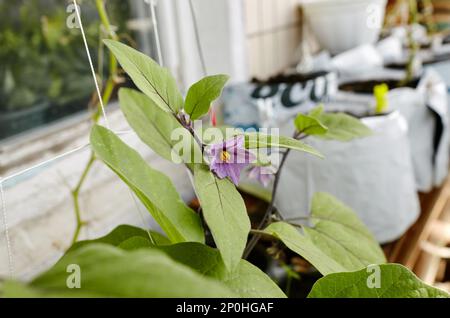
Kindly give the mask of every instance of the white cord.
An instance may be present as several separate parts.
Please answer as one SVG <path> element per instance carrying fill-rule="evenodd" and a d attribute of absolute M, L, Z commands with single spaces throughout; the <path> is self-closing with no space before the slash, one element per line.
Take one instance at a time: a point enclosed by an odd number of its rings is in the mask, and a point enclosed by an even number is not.
<path fill-rule="evenodd" d="M 149 3 L 151 13 L 151 17 L 153 24 L 155 38 L 158 57 L 158 61 L 161 67 L 165 66 L 164 65 L 159 34 L 155 8 L 156 8 L 157 4 L 156 5 L 156 0 L 144 0 L 148 5 Z"/>
<path fill-rule="evenodd" d="M 2 203 L 1 205 L 2 209 L 2 214 L 4 226 L 4 230 L 7 248 L 8 260 L 8 265 L 10 278 L 13 279 L 15 270 L 14 267 L 12 251 L 11 242 L 9 232 L 8 220 L 7 219 L 6 204 L 3 186 L 4 179 L 0 179 L 0 199 Z"/>
<path fill-rule="evenodd" d="M 150 229 L 147 229 L 146 226 L 144 217 L 139 205 L 136 199 L 136 197 L 134 193 L 129 189 L 131 197 L 132 197 L 139 214 L 144 228 L 146 228 L 146 231 L 150 240 L 152 244 L 156 245 L 156 244 L 151 234 L 151 233 Z"/>
<path fill-rule="evenodd" d="M 101 97 L 101 92 L 97 81 L 97 77 L 94 69 L 92 60 L 87 42 L 87 41 L 82 23 L 76 0 L 73 0 L 77 17 L 80 27 L 83 39 L 84 44 L 86 51 L 89 63 L 94 81 L 99 100 L 99 101 L 103 115 L 105 122 L 107 128 L 110 128 L 108 120 L 106 114 L 102 96 Z"/>
<path fill-rule="evenodd" d="M 90 144 L 88 143 L 44 161 L 22 170 L 14 173 L 4 178 L 0 178 L 0 196 L 2 212 L 2 216 L 5 230 L 5 235 L 7 246 L 9 269 L 9 273 L 12 279 L 15 272 L 8 224 L 7 219 L 6 204 L 3 186 L 3 183 L 9 180 L 33 170 L 51 163 L 81 150 L 90 146 Z M 110 128 L 99 86 L 93 64 L 84 30 L 81 20 L 80 14 L 76 0 L 73 0 L 77 17 L 80 27 L 89 63 L 94 81 L 106 127 Z M 163 61 L 159 35 L 157 27 L 155 8 L 155 4 L 153 0 L 151 3 L 151 11 L 158 53 L 158 57 L 160 65 L 163 66 Z M 133 193 L 131 193 L 132 196 L 142 220 L 144 222 L 142 213 L 137 203 Z M 130 130 L 125 131 L 120 131 L 114 132 L 118 135 L 122 135 L 131 133 L 135 133 Z M 147 231 L 151 241 L 155 242 L 151 236 L 150 231 Z"/>
<path fill-rule="evenodd" d="M 90 146 L 90 143 L 83 145 L 66 152 L 34 165 L 25 169 L 21 170 L 1 179 L 4 182 L 19 176 L 37 168 L 44 166 L 65 157 L 81 150 Z M 123 131 L 114 131 L 115 134 L 120 136 L 121 135 L 127 135 L 135 132 L 131 130 L 125 130 Z"/>
<path fill-rule="evenodd" d="M 61 154 L 49 159 L 39 163 L 20 171 L 14 173 L 2 179 L 4 181 L 6 181 L 28 172 L 35 169 L 53 162 L 59 159 L 69 155 L 85 148 L 89 146 L 89 144 L 81 146 L 80 146 L 65 153 Z"/>

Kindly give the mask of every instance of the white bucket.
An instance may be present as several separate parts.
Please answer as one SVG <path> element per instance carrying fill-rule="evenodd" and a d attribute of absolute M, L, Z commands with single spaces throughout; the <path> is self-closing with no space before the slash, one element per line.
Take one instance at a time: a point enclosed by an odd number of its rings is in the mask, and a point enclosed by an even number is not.
<path fill-rule="evenodd" d="M 305 15 L 320 45 L 325 49 L 329 50 L 333 54 L 337 54 L 356 47 L 363 44 L 371 44 L 376 42 L 379 36 L 384 18 L 387 0 L 299 0 L 304 9 Z"/>

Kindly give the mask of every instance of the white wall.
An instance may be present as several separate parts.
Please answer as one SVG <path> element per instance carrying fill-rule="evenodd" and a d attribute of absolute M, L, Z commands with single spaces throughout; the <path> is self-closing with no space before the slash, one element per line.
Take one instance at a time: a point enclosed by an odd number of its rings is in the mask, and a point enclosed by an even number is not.
<path fill-rule="evenodd" d="M 208 74 L 227 73 L 231 78 L 231 82 L 245 81 L 253 77 L 266 77 L 282 71 L 296 61 L 296 52 L 301 40 L 301 17 L 297 0 L 192 0 L 197 21 L 202 49 Z M 195 35 L 192 17 L 188 0 L 160 0 L 158 11 L 164 26 L 161 30 L 161 37 L 167 66 L 177 75 L 182 85 L 186 87 L 193 83 L 203 76 Z"/>
<path fill-rule="evenodd" d="M 193 0 L 193 5 L 198 27 L 200 41 L 205 61 L 206 70 L 207 74 L 213 74 L 224 73 L 230 75 L 232 81 L 243 81 L 248 77 L 245 58 L 246 54 L 244 29 L 242 0 Z M 188 1 L 182 0 L 175 0 L 178 25 L 178 30 L 179 40 L 181 47 L 181 63 L 183 68 L 184 84 L 189 85 L 196 81 L 203 76 L 198 49 L 196 43 L 194 28 L 194 20 L 191 14 Z"/>

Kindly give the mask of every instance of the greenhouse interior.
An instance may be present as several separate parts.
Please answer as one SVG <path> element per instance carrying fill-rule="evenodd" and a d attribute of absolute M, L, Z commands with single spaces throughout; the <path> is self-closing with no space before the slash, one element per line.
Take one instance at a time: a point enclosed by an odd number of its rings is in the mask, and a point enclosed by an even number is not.
<path fill-rule="evenodd" d="M 272 312 L 283 305 L 274 301 L 228 303 L 223 299 L 326 298 L 450 298 L 450 0 L 0 0 L 0 298 L 220 298 L 224 307 L 173 302 L 171 312 Z"/>

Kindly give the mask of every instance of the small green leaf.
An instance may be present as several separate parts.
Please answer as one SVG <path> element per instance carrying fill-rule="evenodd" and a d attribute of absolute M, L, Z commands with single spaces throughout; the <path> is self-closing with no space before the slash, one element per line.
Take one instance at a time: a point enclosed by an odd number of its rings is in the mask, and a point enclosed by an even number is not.
<path fill-rule="evenodd" d="M 300 113 L 297 116 L 294 123 L 295 123 L 296 128 L 298 131 L 307 135 L 321 135 L 326 134 L 327 130 L 329 129 L 325 126 L 316 118 L 306 115 Z"/>
<path fill-rule="evenodd" d="M 104 40 L 105 44 L 112 52 L 123 68 L 131 78 L 135 84 L 141 91 L 152 99 L 158 107 L 167 112 L 176 112 L 183 107 L 183 99 L 179 91 L 175 80 L 170 73 L 168 69 L 159 66 L 156 62 L 146 55 L 126 45 L 116 41 L 110 40 Z"/>
<path fill-rule="evenodd" d="M 102 237 L 92 240 L 79 241 L 72 246 L 70 248 L 67 252 L 71 252 L 75 250 L 85 246 L 89 244 L 98 243 L 108 244 L 114 246 L 119 246 L 129 239 L 138 237 L 144 239 L 150 243 L 152 241 L 157 245 L 166 245 L 171 244 L 170 240 L 161 234 L 153 231 L 148 231 L 129 225 L 120 225 L 109 233 Z"/>
<path fill-rule="evenodd" d="M 175 261 L 191 268 L 201 274 L 220 281 L 226 285 L 240 297 L 252 298 L 257 297 L 271 298 L 278 297 L 285 297 L 284 293 L 278 287 L 265 273 L 255 266 L 244 260 L 241 259 L 236 269 L 232 274 L 228 271 L 224 263 L 218 250 L 199 243 L 182 243 L 171 245 L 169 241 L 164 237 L 157 233 L 151 232 L 153 240 L 157 242 L 157 245 L 153 245 L 150 241 L 146 230 L 127 225 L 121 225 L 105 236 L 96 240 L 84 241 L 75 244 L 68 252 L 68 253 L 92 244 L 101 243 L 112 245 L 125 250 L 135 250 L 141 248 L 153 248 L 162 251 L 169 256 Z"/>
<path fill-rule="evenodd" d="M 212 102 L 218 98 L 221 94 L 223 88 L 229 78 L 227 75 L 215 75 L 213 76 L 209 76 L 204 78 L 198 82 L 191 86 L 187 94 L 185 104 L 185 112 L 189 115 L 192 120 L 198 119 L 209 111 L 210 106 Z"/>
<path fill-rule="evenodd" d="M 337 273 L 328 275 L 318 280 L 313 287 L 308 297 L 311 298 L 450 298 L 449 294 L 443 291 L 425 284 L 404 266 L 397 264 L 383 264 L 378 266 L 372 266 L 355 272 Z M 379 277 L 379 285 L 374 285 Z"/>
<path fill-rule="evenodd" d="M 325 134 L 315 135 L 315 137 L 325 139 L 331 140 L 346 141 L 350 141 L 354 139 L 367 137 L 372 135 L 372 130 L 364 124 L 358 119 L 349 115 L 342 113 L 329 113 L 321 112 L 320 109 L 315 109 L 308 115 L 318 120 L 321 124 L 328 128 L 327 132 Z"/>
<path fill-rule="evenodd" d="M 234 185 L 227 179 L 219 179 L 204 165 L 195 165 L 194 170 L 194 181 L 196 193 L 201 204 L 203 215 L 212 233 L 215 242 L 222 256 L 224 263 L 229 271 L 233 271 L 239 263 L 246 245 L 249 231 L 250 231 L 250 223 L 244 202 L 241 196 Z"/>
<path fill-rule="evenodd" d="M 172 114 L 166 112 L 160 109 L 152 99 L 145 95 L 137 91 L 125 88 L 119 90 L 119 96 L 120 106 L 127 120 L 130 125 L 140 138 L 146 144 L 159 155 L 169 161 L 181 161 L 181 158 L 172 149 L 174 142 L 170 137 L 175 129 L 184 129 L 175 118 Z"/>
<path fill-rule="evenodd" d="M 315 107 L 311 110 L 310 111 L 308 115 L 311 117 L 316 117 L 316 118 L 321 115 L 324 111 L 324 108 L 322 104 L 319 105 Z"/>
<path fill-rule="evenodd" d="M 380 264 L 386 262 L 383 251 L 367 229 L 352 210 L 330 195 L 323 193 L 318 193 L 313 196 L 311 219 L 312 225 L 302 224 L 291 225 L 281 222 L 271 224 L 264 232 L 275 236 L 284 242 L 287 247 L 305 258 L 324 275 L 337 272 L 358 270 L 370 264 Z"/>
<path fill-rule="evenodd" d="M 250 149 L 269 148 L 286 148 L 294 150 L 308 153 L 316 156 L 323 159 L 323 155 L 318 151 L 312 147 L 296 139 L 284 136 L 273 135 L 269 135 L 261 133 L 245 133 L 246 143 L 246 148 Z M 238 133 L 235 134 L 238 135 Z"/>
<path fill-rule="evenodd" d="M 176 190 L 171 181 L 167 176 L 160 172 L 151 168 L 140 155 L 117 137 L 114 133 L 103 127 L 97 125 L 93 127 L 91 134 L 91 145 L 97 157 L 107 165 L 135 192 L 137 196 L 152 215 L 173 243 L 193 241 L 196 242 L 204 242 L 204 236 L 200 218 L 194 211 L 185 205 Z"/>
<path fill-rule="evenodd" d="M 101 244 L 90 244 L 67 254 L 52 268 L 32 281 L 30 286 L 39 290 L 56 294 L 60 291 L 66 296 L 78 297 L 87 293 L 99 297 L 231 297 L 236 295 L 224 285 L 218 281 L 201 275 L 184 265 L 177 263 L 163 252 L 156 249 L 142 249 L 135 251 L 125 251 L 109 245 Z M 77 264 L 81 272 L 81 288 L 67 289 L 67 282 L 69 275 L 67 269 L 69 264 Z"/>
<path fill-rule="evenodd" d="M 205 245 L 197 243 L 182 243 L 173 245 L 157 247 L 161 250 L 168 254 L 172 259 L 193 269 L 201 274 L 221 281 L 233 291 L 237 293 L 239 297 L 248 298 L 282 298 L 286 297 L 276 284 L 263 272 L 259 268 L 244 260 L 240 260 L 239 264 L 234 272 L 230 273 L 223 262 L 219 251 Z"/>

